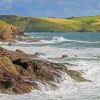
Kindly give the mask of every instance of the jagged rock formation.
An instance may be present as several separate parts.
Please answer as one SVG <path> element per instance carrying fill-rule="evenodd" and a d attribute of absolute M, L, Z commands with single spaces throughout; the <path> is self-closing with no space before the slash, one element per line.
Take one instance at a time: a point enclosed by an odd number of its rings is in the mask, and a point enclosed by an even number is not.
<path fill-rule="evenodd" d="M 79 81 L 77 82 L 81 82 L 90 81 L 85 79 L 84 79 L 79 72 L 72 70 L 68 70 L 63 64 L 53 63 L 48 61 L 42 60 L 37 59 L 36 56 L 32 55 L 25 54 L 25 53 L 19 50 L 16 50 L 15 52 L 7 50 L 3 48 L 0 48 L 0 92 L 14 94 L 21 94 L 30 92 L 33 89 L 39 89 L 37 82 L 42 82 L 40 83 L 45 84 L 46 81 L 54 90 L 57 87 L 51 82 L 59 82 L 59 80 L 61 77 L 61 71 L 65 72 L 74 80 Z"/>
<path fill-rule="evenodd" d="M 19 28 L 12 25 L 7 24 L 6 22 L 0 21 L 0 40 L 3 41 L 11 41 L 15 39 L 17 35 L 18 37 L 19 35 L 19 37 L 25 34 L 22 32 L 21 31 Z"/>

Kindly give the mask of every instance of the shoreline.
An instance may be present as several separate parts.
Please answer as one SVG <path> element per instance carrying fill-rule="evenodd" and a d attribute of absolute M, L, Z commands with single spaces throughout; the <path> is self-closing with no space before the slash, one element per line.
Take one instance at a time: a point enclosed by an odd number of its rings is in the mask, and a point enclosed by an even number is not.
<path fill-rule="evenodd" d="M 19 96 L 18 99 L 23 99 L 26 95 L 28 99 L 32 97 L 33 98 L 37 95 L 40 97 L 45 97 L 46 95 L 53 96 L 58 96 L 65 95 L 69 94 L 71 97 L 75 97 L 76 93 L 78 95 L 79 93 L 79 98 L 81 98 L 80 94 L 81 95 L 84 95 L 86 92 L 93 91 L 92 88 L 95 90 L 97 86 L 99 90 L 99 75 L 100 55 L 100 49 L 98 46 L 94 47 L 95 44 L 94 41 L 90 43 L 90 42 L 85 41 L 84 44 L 86 44 L 87 42 L 88 47 L 81 46 L 83 47 L 78 47 L 77 44 L 77 40 L 76 42 L 70 41 L 70 44 L 68 41 L 64 43 L 63 41 L 68 40 L 65 38 L 61 38 L 64 37 L 62 34 L 59 36 L 53 36 L 49 38 L 40 38 L 40 40 L 43 39 L 47 41 L 42 43 L 45 45 L 38 44 L 38 42 L 37 41 L 33 42 L 36 44 L 28 44 L 24 42 L 32 37 L 27 38 L 19 39 L 22 42 L 16 41 L 20 43 L 13 43 L 10 45 L 6 44 L 8 43 L 1 45 L 0 52 L 0 70 L 1 68 L 0 76 L 0 95 L 4 95 L 1 97 L 4 98 L 9 97 L 10 99 L 14 98 L 17 99 L 15 96 Z M 72 47 L 67 47 L 66 43 L 69 43 L 70 46 L 71 44 L 72 43 L 77 45 L 72 45 Z M 93 47 L 90 47 L 91 43 Z M 98 42 L 99 45 L 99 39 L 97 42 Z M 32 43 L 32 40 L 31 42 L 28 43 Z M 40 34 L 39 37 L 41 37 Z M 34 38 L 31 39 L 34 40 Z M 81 41 L 83 44 L 82 40 Z M 50 42 L 48 43 L 45 42 Z M 57 42 L 57 47 L 56 45 Z M 60 47 L 58 46 L 61 45 Z M 59 93 L 61 92 L 62 94 Z"/>
<path fill-rule="evenodd" d="M 1 74 L 1 75 L 3 79 L 3 80 L 0 81 L 1 86 L 5 87 L 3 91 L 1 92 L 6 91 L 3 93 L 8 93 L 12 94 L 14 91 L 15 95 L 16 93 L 21 94 L 29 92 L 33 89 L 31 88 L 39 89 L 38 84 L 42 83 L 40 84 L 42 85 L 43 83 L 45 87 L 45 84 L 48 84 L 49 88 L 54 89 L 56 89 L 56 85 L 51 82 L 58 83 L 60 83 L 61 79 L 63 80 L 63 78 L 61 78 L 63 74 L 61 72 L 66 73 L 74 80 L 78 82 L 92 82 L 89 80 L 85 79 L 82 77 L 80 72 L 74 70 L 70 70 L 62 64 L 60 63 L 54 63 L 34 57 L 34 55 L 25 54 L 24 52 L 17 49 L 15 52 L 11 51 L 1 48 L 0 55 L 2 60 L 0 60 L 0 63 L 4 65 L 4 66 L 8 66 L 5 64 L 9 64 L 9 65 L 11 72 L 7 71 L 8 76 L 2 76 L 4 74 Z M 12 88 L 12 84 L 14 85 L 16 83 L 21 85 L 21 87 L 18 85 Z M 38 81 L 35 84 L 34 79 L 36 80 L 40 80 L 40 82 Z M 26 75 L 26 72 L 28 76 L 24 76 L 24 72 Z M 6 70 L 1 69 L 5 72 L 3 73 L 6 73 Z M 26 77 L 26 80 L 28 81 L 25 81 L 24 77 Z M 22 71 L 21 74 L 18 70 Z M 9 83 L 7 87 L 6 84 L 6 83 Z M 9 82 L 8 79 L 8 78 L 10 78 Z M 17 79 L 17 78 L 21 78 L 19 79 L 21 80 Z M 34 67 L 31 66 L 35 65 L 34 66 Z M 65 76 L 67 75 L 65 74 L 64 74 Z M 11 75 L 9 74 L 12 73 Z M 38 74 L 37 72 L 38 70 Z M 31 77 L 35 77 L 33 78 Z M 32 84 L 31 82 L 32 80 Z M 14 72 L 16 73 L 13 73 Z M 19 76 L 20 74 L 20 77 Z M 31 78 L 28 78 L 29 77 Z M 17 83 L 18 82 L 20 83 Z M 8 87 L 10 88 L 7 88 Z M 6 89 L 8 90 L 5 90 Z M 6 92 L 7 91 L 9 92 Z"/>

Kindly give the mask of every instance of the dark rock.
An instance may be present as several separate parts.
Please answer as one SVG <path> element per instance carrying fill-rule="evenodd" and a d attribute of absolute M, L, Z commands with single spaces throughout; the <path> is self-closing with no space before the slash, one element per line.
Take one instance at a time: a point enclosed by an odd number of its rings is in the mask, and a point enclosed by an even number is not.
<path fill-rule="evenodd" d="M 20 28 L 12 26 L 11 25 L 11 30 L 13 35 L 22 36 L 25 34 L 20 30 Z"/>
<path fill-rule="evenodd" d="M 68 68 L 62 64 L 58 63 L 54 63 L 44 60 L 37 59 L 37 58 L 32 55 L 25 54 L 25 53 L 19 50 L 16 50 L 16 52 L 10 51 L 3 48 L 0 48 L 0 91 L 6 93 L 15 93 L 19 94 L 26 93 L 30 92 L 32 89 L 38 89 L 38 84 L 34 81 L 41 81 L 42 84 L 45 84 L 46 81 L 50 86 L 52 89 L 56 89 L 56 88 L 55 84 L 52 84 L 52 82 L 55 82 L 55 78 L 56 78 L 56 82 L 60 82 L 61 75 L 61 71 L 65 72 L 66 73 L 73 79 L 79 82 L 87 81 L 89 80 L 84 79 L 78 71 L 70 70 L 66 69 Z M 51 84 L 50 82 L 51 80 Z"/>
<path fill-rule="evenodd" d="M 12 44 L 13 43 L 8 43 L 8 46 L 11 46 Z"/>
<path fill-rule="evenodd" d="M 41 55 L 46 55 L 43 53 L 39 53 L 37 52 L 33 55 L 36 57 L 40 56 Z"/>
<path fill-rule="evenodd" d="M 27 93 L 31 91 L 32 90 L 32 86 L 26 83 L 18 83 L 15 88 L 14 86 L 13 89 L 12 89 L 14 93 L 19 94 Z"/>
<path fill-rule="evenodd" d="M 71 78 L 79 82 L 83 82 L 88 81 L 90 80 L 87 80 L 81 76 L 81 75 L 78 71 L 72 70 L 68 70 L 67 73 L 70 77 L 71 75 Z"/>
<path fill-rule="evenodd" d="M 22 53 L 24 52 L 18 49 L 17 48 L 15 52 Z"/>
<path fill-rule="evenodd" d="M 69 56 L 67 55 L 62 55 L 61 59 L 62 58 L 65 58 Z"/>
<path fill-rule="evenodd" d="M 11 78 L 7 78 L 3 79 L 0 81 L 1 85 L 5 88 L 9 88 L 13 86 L 13 84 L 11 80 Z"/>
<path fill-rule="evenodd" d="M 78 57 L 76 54 L 75 57 Z"/>

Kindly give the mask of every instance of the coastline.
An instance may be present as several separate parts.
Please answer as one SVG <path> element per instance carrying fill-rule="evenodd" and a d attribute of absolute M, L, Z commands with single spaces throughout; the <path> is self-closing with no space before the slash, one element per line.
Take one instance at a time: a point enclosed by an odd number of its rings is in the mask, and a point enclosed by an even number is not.
<path fill-rule="evenodd" d="M 35 55 L 29 55 L 24 53 L 24 52 L 17 49 L 15 52 L 6 50 L 7 49 L 0 48 L 1 49 L 0 51 L 1 61 L 0 63 L 4 65 L 2 66 L 9 66 L 5 64 L 9 64 L 9 65 L 11 72 L 9 71 L 7 72 L 7 76 L 5 76 L 3 77 L 2 75 L 6 73 L 6 70 L 1 69 L 5 73 L 1 73 L 2 79 L 3 78 L 5 79 L 1 80 L 0 84 L 4 87 L 2 92 L 5 91 L 4 93 L 8 93 L 12 94 L 14 91 L 15 95 L 16 93 L 21 94 L 29 92 L 32 90 L 32 87 L 36 89 L 40 89 L 40 90 L 42 89 L 37 86 L 40 84 L 46 86 L 45 84 L 48 84 L 47 88 L 49 86 L 50 90 L 55 89 L 56 89 L 56 85 L 55 84 L 60 82 L 61 80 L 63 81 L 62 73 L 64 73 L 65 76 L 68 74 L 73 80 L 80 82 L 84 82 L 84 81 L 88 82 L 92 82 L 90 80 L 84 79 L 78 71 L 72 70 L 68 70 L 63 64 L 59 63 L 54 63 L 44 60 L 39 59 L 35 57 L 33 56 Z M 8 83 L 10 83 L 7 86 L 5 85 Z M 13 85 L 15 85 L 15 86 L 15 87 L 12 88 Z M 8 82 L 8 77 L 10 79 Z M 20 85 L 16 85 L 15 84 L 19 84 Z M 21 87 L 18 86 L 21 85 Z M 12 72 L 14 71 L 15 73 Z M 28 75 L 23 75 L 26 74 Z M 26 77 L 25 79 L 23 78 Z M 44 87 L 45 88 L 46 90 L 46 87 Z M 38 74 L 37 72 L 38 70 Z M 67 74 L 65 74 L 66 72 Z M 18 79 L 20 78 L 20 80 Z M 16 65 L 13 65 L 14 64 Z M 19 70 L 21 71 L 18 71 Z M 20 77 L 19 76 L 20 74 Z M 28 81 L 25 81 L 26 80 Z M 37 80 L 39 81 L 36 81 Z M 17 83 L 18 82 L 20 83 Z M 25 88 L 22 88 L 23 87 Z"/>
<path fill-rule="evenodd" d="M 48 36 L 51 34 L 44 34 L 39 35 L 35 33 L 33 36 L 19 38 L 16 42 L 10 43 L 12 42 L 6 42 L 1 44 L 0 53 L 0 60 L 1 58 L 0 64 L 3 65 L 1 76 L 2 80 L 0 80 L 1 87 L 4 87 L 0 90 L 2 94 L 1 93 L 3 99 L 8 97 L 13 100 L 15 96 L 18 95 L 18 100 L 22 98 L 23 99 L 28 98 L 29 100 L 30 96 L 34 98 L 36 92 L 36 96 L 38 94 L 39 97 L 45 96 L 47 100 L 48 100 L 48 97 L 44 95 L 50 95 L 51 97 L 52 93 L 57 93 L 57 96 L 60 96 L 59 91 L 62 91 L 62 95 L 66 94 L 67 95 L 68 95 L 68 91 L 70 91 L 69 93 L 71 100 L 73 95 L 73 90 L 76 94 L 80 91 L 78 91 L 79 88 L 83 90 L 82 94 L 80 93 L 81 96 L 83 93 L 84 95 L 85 89 L 83 88 L 87 88 L 87 92 L 89 90 L 90 92 L 92 85 L 97 84 L 95 86 L 99 87 L 98 83 L 99 81 L 97 77 L 99 77 L 99 74 L 95 75 L 95 73 L 99 73 L 98 69 L 100 58 L 100 50 L 99 46 L 98 46 L 100 42 L 97 37 L 97 41 L 93 40 L 94 41 L 86 40 L 80 40 L 70 39 L 65 38 L 69 36 L 69 34 L 68 33 L 64 34 L 59 33 L 58 36 L 56 33 L 51 36 L 53 37 L 44 37 L 44 36 Z M 67 48 L 67 44 L 70 45 L 72 44 L 72 46 Z M 92 37 L 94 37 L 94 35 L 92 32 Z M 81 48 L 79 45 L 79 48 L 77 44 L 81 45 Z M 41 35 L 43 35 L 42 39 L 41 37 L 40 39 Z M 84 47 L 84 44 L 88 46 Z M 95 44 L 97 45 L 95 48 L 94 45 Z M 11 70 L 9 70 L 5 68 L 9 68 Z M 83 34 L 81 33 L 75 33 L 78 34 Z M 34 42 L 34 37 L 35 36 L 35 40 Z M 78 98 L 81 98 L 80 95 Z M 100 33 L 96 33 L 97 35 Z M 86 35 L 83 36 L 86 37 Z M 33 96 L 30 95 L 33 94 Z M 87 35 L 88 37 L 88 32 Z M 10 45 L 8 44 L 11 43 Z M 7 86 L 5 85 L 8 84 Z M 71 90 L 72 87 L 72 92 Z"/>

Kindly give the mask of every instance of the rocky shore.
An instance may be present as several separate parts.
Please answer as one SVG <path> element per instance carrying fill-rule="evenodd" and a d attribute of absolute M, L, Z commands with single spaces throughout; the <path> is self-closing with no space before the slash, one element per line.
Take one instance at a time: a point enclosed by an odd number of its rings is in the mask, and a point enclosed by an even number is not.
<path fill-rule="evenodd" d="M 74 70 L 69 70 L 67 67 L 60 63 L 55 63 L 38 58 L 38 54 L 36 53 L 32 55 L 24 53 L 23 51 L 19 50 L 13 51 L 7 50 L 1 47 L 0 48 L 0 91 L 1 93 L 14 94 L 22 94 L 30 92 L 35 89 L 40 90 L 42 89 L 39 86 L 39 84 L 41 84 L 45 86 L 49 86 L 50 89 L 55 90 L 57 87 L 56 83 L 60 83 L 62 78 L 62 74 L 63 72 L 67 74 L 71 79 L 72 77 L 73 81 L 81 82 L 90 81 L 82 77 L 80 72 L 78 72 Z M 8 41 L 12 42 L 16 39 L 18 39 L 19 40 L 21 36 L 24 36 L 24 34 L 19 28 L 8 24 L 2 23 L 2 25 L 0 27 L 0 41 L 6 42 L 4 41 L 10 42 Z M 61 57 L 63 58 L 67 56 L 65 55 Z"/>
<path fill-rule="evenodd" d="M 36 55 L 30 55 L 23 52 L 24 51 L 17 50 L 14 52 L 15 51 L 10 51 L 5 49 L 1 47 L 0 48 L 0 91 L 1 93 L 16 94 L 22 94 L 27 93 L 32 91 L 30 90 L 38 89 L 38 90 L 40 89 L 38 85 L 39 82 L 44 85 L 48 84 L 51 89 L 55 89 L 58 87 L 53 83 L 59 83 L 62 76 L 61 77 L 61 72 L 64 72 L 69 75 L 69 77 L 73 79 L 73 81 L 82 82 L 90 81 L 82 77 L 80 73 L 74 70 L 68 70 L 68 68 L 62 64 L 58 63 L 54 63 L 40 59 L 37 58 Z"/>

